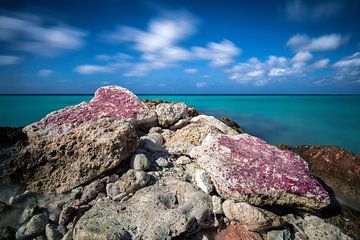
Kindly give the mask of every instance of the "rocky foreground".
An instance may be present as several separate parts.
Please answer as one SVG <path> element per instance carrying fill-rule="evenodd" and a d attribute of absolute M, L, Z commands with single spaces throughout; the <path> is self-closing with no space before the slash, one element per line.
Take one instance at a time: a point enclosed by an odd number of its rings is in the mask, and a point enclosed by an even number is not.
<path fill-rule="evenodd" d="M 276 147 L 259 138 L 247 134 L 235 123 L 228 119 L 219 120 L 214 117 L 200 114 L 194 109 L 182 103 L 173 103 L 158 101 L 142 101 L 126 89 L 115 86 L 98 88 L 93 100 L 50 113 L 40 121 L 20 129 L 1 128 L 0 171 L 1 180 L 4 184 L 11 184 L 9 195 L 2 194 L 0 205 L 0 239 L 180 239 L 266 239 L 270 240 L 307 239 L 350 239 L 358 237 L 358 228 L 341 221 L 328 221 L 329 216 L 340 208 L 334 201 L 333 188 L 337 191 L 347 184 L 341 194 L 357 204 L 359 197 L 359 157 L 343 150 L 334 154 L 314 154 L 314 149 L 298 148 L 283 145 Z M 330 171 L 337 174 L 324 174 L 322 166 L 331 165 Z M 22 192 L 17 191 L 14 184 L 26 187 Z M 341 166 L 341 158 L 350 159 L 345 166 Z M 347 166 L 355 167 L 348 172 Z"/>

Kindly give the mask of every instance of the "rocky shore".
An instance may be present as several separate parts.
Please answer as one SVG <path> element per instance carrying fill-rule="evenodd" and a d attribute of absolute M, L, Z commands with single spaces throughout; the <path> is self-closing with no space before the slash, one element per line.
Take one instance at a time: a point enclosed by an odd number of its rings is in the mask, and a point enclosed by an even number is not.
<path fill-rule="evenodd" d="M 226 118 L 221 119 L 201 114 L 195 109 L 182 103 L 155 101 L 141 101 L 129 90 L 116 86 L 98 88 L 93 99 L 49 114 L 39 121 L 23 128 L 0 128 L 0 239 L 47 239 L 51 240 L 114 239 L 255 239 L 273 240 L 338 239 L 359 239 L 360 218 L 356 211 L 340 205 L 338 201 L 359 210 L 360 157 L 337 147 L 307 146 L 294 147 L 285 145 L 274 146 L 257 137 L 248 134 L 236 123 Z M 341 198 L 336 199 L 334 193 Z"/>

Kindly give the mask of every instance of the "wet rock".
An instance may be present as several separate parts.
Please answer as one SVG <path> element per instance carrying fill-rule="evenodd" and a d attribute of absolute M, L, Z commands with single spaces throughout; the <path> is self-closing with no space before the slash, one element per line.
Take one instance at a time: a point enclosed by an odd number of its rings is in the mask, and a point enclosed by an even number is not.
<path fill-rule="evenodd" d="M 268 232 L 267 231 L 267 236 L 268 240 L 290 240 L 291 238 L 291 233 L 286 229 L 283 229 L 279 230 L 272 230 Z"/>
<path fill-rule="evenodd" d="M 230 220 L 236 221 L 241 224 L 245 225 L 248 230 L 257 231 L 279 226 L 282 224 L 280 217 L 273 213 L 256 207 L 244 202 L 240 202 L 236 203 L 231 200 L 225 200 L 222 206 L 225 216 Z"/>
<path fill-rule="evenodd" d="M 139 154 L 134 154 L 131 159 L 130 166 L 132 169 L 137 170 L 145 170 L 149 169 L 150 165 L 150 163 L 146 155 L 141 153 Z"/>
<path fill-rule="evenodd" d="M 119 191 L 122 193 L 132 193 L 146 186 L 149 181 L 150 181 L 150 175 L 142 171 L 135 171 L 131 169 L 123 175 L 120 179 L 118 183 Z"/>
<path fill-rule="evenodd" d="M 203 191 L 207 194 L 211 193 L 213 190 L 213 185 L 211 181 L 204 170 L 197 170 L 195 173 L 195 178 L 194 180 L 197 186 Z"/>
<path fill-rule="evenodd" d="M 58 240 L 62 239 L 63 236 L 60 231 L 59 231 L 57 226 L 53 224 L 47 224 L 45 228 L 45 233 L 47 240 Z"/>
<path fill-rule="evenodd" d="M 32 204 L 27 206 L 26 206 L 21 215 L 19 219 L 19 224 L 21 224 L 25 223 L 35 215 L 40 213 L 40 208 L 36 205 Z"/>
<path fill-rule="evenodd" d="M 354 208 L 360 211 L 360 156 L 338 147 L 332 146 L 303 146 L 293 147 L 285 145 L 279 145 L 280 148 L 290 150 L 298 154 L 309 163 L 309 167 L 312 174 L 320 179 L 334 191 L 338 199 L 345 204 Z"/>
<path fill-rule="evenodd" d="M 223 214 L 222 203 L 222 202 L 221 198 L 215 195 L 212 196 L 213 212 L 215 214 Z"/>
<path fill-rule="evenodd" d="M 254 205 L 272 204 L 297 206 L 303 208 L 320 209 L 328 205 L 330 201 L 329 195 L 317 180 L 311 176 L 306 162 L 297 155 L 289 151 L 282 151 L 260 139 L 247 134 L 240 134 L 235 136 L 231 136 L 222 134 L 209 134 L 202 143 L 202 145 L 193 149 L 190 154 L 204 170 L 208 173 L 218 192 L 224 198 L 229 198 L 240 201 L 247 201 Z"/>
<path fill-rule="evenodd" d="M 246 229 L 247 228 L 243 225 L 235 224 L 231 224 L 226 227 L 226 228 L 216 235 L 215 240 L 261 240 L 263 239 L 258 233 L 252 232 Z"/>
<path fill-rule="evenodd" d="M 305 222 L 304 231 L 308 237 L 309 239 L 318 240 L 326 240 L 330 239 L 339 240 L 351 240 L 351 238 L 343 233 L 341 231 L 339 228 L 333 225 L 327 223 L 322 219 L 318 217 L 314 216 L 307 216 L 304 218 Z"/>
<path fill-rule="evenodd" d="M 155 161 L 156 163 L 159 167 L 163 167 L 165 168 L 169 166 L 170 164 L 168 160 L 162 157 L 159 158 L 155 160 L 157 161 Z"/>
<path fill-rule="evenodd" d="M 187 107 L 185 104 L 181 103 L 161 103 L 156 106 L 156 113 L 158 117 L 158 121 L 160 125 L 164 127 L 168 127 L 172 125 L 182 118 L 186 118 L 187 116 Z"/>
<path fill-rule="evenodd" d="M 76 214 L 76 208 L 75 208 L 71 206 L 68 206 L 64 207 L 60 214 L 59 219 L 59 226 L 65 227 L 66 225 L 72 221 Z"/>
<path fill-rule="evenodd" d="M 15 240 L 15 231 L 12 227 L 8 226 L 4 227 L 0 227 L 0 240 Z"/>
<path fill-rule="evenodd" d="M 16 233 L 16 239 L 19 240 L 33 238 L 42 235 L 45 231 L 45 227 L 48 222 L 48 216 L 45 214 L 37 214 L 32 217 L 28 222 L 20 227 Z"/>
<path fill-rule="evenodd" d="M 129 200 L 120 203 L 111 201 L 99 203 L 95 205 L 88 211 L 84 215 L 76 224 L 74 232 L 74 240 L 87 239 L 107 239 L 113 236 L 121 236 L 124 240 L 126 236 L 130 239 L 167 239 L 171 237 L 190 235 L 202 228 L 211 226 L 212 222 L 211 212 L 212 214 L 211 199 L 205 193 L 198 191 L 189 183 L 171 178 L 167 178 L 162 181 L 138 191 Z"/>

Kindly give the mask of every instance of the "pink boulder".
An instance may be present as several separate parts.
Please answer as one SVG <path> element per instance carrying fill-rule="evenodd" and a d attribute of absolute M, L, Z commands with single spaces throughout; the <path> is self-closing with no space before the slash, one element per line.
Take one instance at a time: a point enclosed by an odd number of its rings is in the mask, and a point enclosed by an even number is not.
<path fill-rule="evenodd" d="M 329 195 L 319 182 L 315 178 L 310 175 L 308 165 L 301 157 L 294 153 L 289 151 L 283 151 L 259 138 L 246 134 L 241 134 L 234 136 L 219 134 L 209 134 L 203 141 L 201 146 L 194 148 L 190 153 L 191 157 L 196 158 L 198 163 L 210 176 L 218 192 L 222 197 L 240 201 L 246 201 L 254 205 L 265 205 L 269 204 L 290 205 L 308 209 L 320 209 L 328 205 L 330 201 Z"/>

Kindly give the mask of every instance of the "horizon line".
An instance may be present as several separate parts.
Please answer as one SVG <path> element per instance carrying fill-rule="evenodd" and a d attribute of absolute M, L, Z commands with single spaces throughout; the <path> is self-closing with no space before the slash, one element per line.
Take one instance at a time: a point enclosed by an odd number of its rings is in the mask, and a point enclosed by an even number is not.
<path fill-rule="evenodd" d="M 206 94 L 206 93 L 201 94 L 183 93 L 175 93 L 177 94 L 171 93 L 134 93 L 135 95 L 144 96 L 154 96 L 152 95 L 161 96 L 343 96 L 360 95 L 360 93 L 249 93 L 240 93 L 228 94 L 224 93 L 220 94 L 216 93 L 210 93 Z M 0 93 L 0 96 L 93 96 L 95 93 Z"/>

